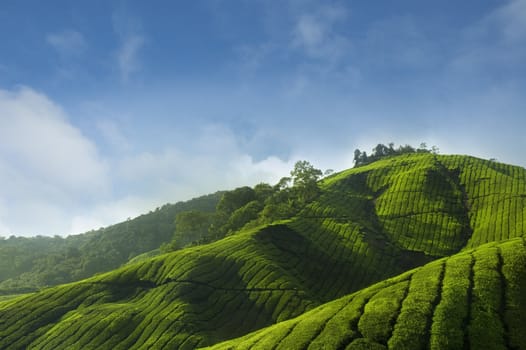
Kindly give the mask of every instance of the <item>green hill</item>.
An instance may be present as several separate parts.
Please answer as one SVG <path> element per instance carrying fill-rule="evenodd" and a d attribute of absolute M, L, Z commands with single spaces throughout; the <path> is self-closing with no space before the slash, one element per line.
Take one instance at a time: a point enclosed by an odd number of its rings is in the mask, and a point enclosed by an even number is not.
<path fill-rule="evenodd" d="M 474 310 L 480 306 L 473 291 L 482 288 L 486 274 L 488 279 L 499 277 L 499 286 L 488 283 L 488 297 L 496 308 L 483 321 L 511 318 L 494 329 L 503 337 L 505 346 L 516 347 L 523 340 L 513 327 L 519 327 L 517 312 L 524 310 L 520 295 L 524 264 L 516 263 L 511 250 L 517 250 L 517 261 L 524 261 L 520 240 L 513 237 L 522 237 L 526 204 L 526 169 L 464 156 L 442 156 L 424 153 L 390 157 L 328 177 L 321 182 L 319 196 L 298 213 L 288 219 L 242 230 L 214 243 L 185 249 L 129 264 L 111 272 L 78 282 L 53 288 L 0 303 L 0 348 L 75 349 L 192 348 L 211 345 L 260 330 L 224 347 L 257 342 L 257 347 L 306 348 L 302 344 L 320 345 L 330 338 L 320 337 L 327 330 L 338 344 L 327 348 L 345 348 L 347 342 L 363 348 L 396 344 L 397 339 L 424 338 L 425 344 L 442 344 L 444 333 L 455 322 L 463 344 L 475 344 L 466 328 L 477 331 L 478 312 L 467 311 L 456 318 L 457 304 L 462 302 Z M 410 322 L 423 323 L 425 331 L 413 329 L 419 336 L 404 334 L 411 331 Z M 481 245 L 510 239 L 508 243 L 486 246 L 471 252 L 466 251 Z M 422 308 L 421 315 L 411 310 L 411 306 Z M 451 344 L 460 344 L 453 334 Z M 413 320 L 412 313 L 425 321 Z M 451 256 L 448 260 L 431 261 Z M 406 271 L 424 265 L 421 269 Z"/>
<path fill-rule="evenodd" d="M 34 291 L 40 288 L 74 281 L 89 277 L 97 273 L 109 271 L 120 266 L 136 256 L 158 248 L 162 244 L 170 241 L 174 231 L 174 219 L 177 213 L 189 210 L 214 211 L 216 205 L 221 197 L 222 191 L 209 195 L 203 196 L 184 202 L 179 202 L 175 204 L 167 204 L 148 213 L 108 227 L 64 238 L 59 236 L 51 237 L 38 236 L 34 237 L 18 237 L 12 236 L 6 239 L 0 236 L 0 295 L 22 292 Z"/>
<path fill-rule="evenodd" d="M 526 322 L 526 247 L 524 239 L 518 238 L 501 243 L 491 243 L 433 262 L 321 306 L 298 317 L 258 331 L 241 338 L 216 345 L 209 349 L 428 349 L 526 349 L 524 330 Z"/>

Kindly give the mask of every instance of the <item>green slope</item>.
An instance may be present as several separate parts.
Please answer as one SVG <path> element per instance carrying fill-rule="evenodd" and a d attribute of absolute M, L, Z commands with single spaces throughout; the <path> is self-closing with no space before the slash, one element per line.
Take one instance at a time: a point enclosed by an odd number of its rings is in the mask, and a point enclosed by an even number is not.
<path fill-rule="evenodd" d="M 442 156 L 430 154 L 412 154 L 381 160 L 361 168 L 348 170 L 326 180 L 328 187 L 346 187 L 345 183 L 355 187 L 374 207 L 374 211 L 367 220 L 371 222 L 378 220 L 380 228 L 375 231 L 384 233 L 387 239 L 397 245 L 413 251 L 421 251 L 434 256 L 445 256 L 456 252 L 464 247 L 472 247 L 496 240 L 508 239 L 522 234 L 524 229 L 526 202 L 526 172 L 524 168 L 463 156 Z"/>
<path fill-rule="evenodd" d="M 526 336 L 523 331 L 526 320 L 526 248 L 524 239 L 517 238 L 501 243 L 490 243 L 471 250 L 438 260 L 319 307 L 298 317 L 233 340 L 214 346 L 210 349 L 430 349 L 460 349 L 464 348 L 483 349 L 526 349 Z"/>
<path fill-rule="evenodd" d="M 99 334 L 106 347 L 125 349 L 153 345 L 160 348 L 168 346 L 193 348 L 199 344 L 212 344 L 298 315 L 311 308 L 354 289 L 356 282 L 350 272 L 344 270 L 344 262 L 329 254 L 321 247 L 291 229 L 285 223 L 236 235 L 206 246 L 192 248 L 162 256 L 77 283 L 46 290 L 0 308 L 0 319 L 5 320 L 0 326 L 0 347 L 23 348 L 30 345 L 40 348 L 97 348 L 100 344 L 92 338 Z M 361 283 L 376 277 L 374 273 L 367 278 L 361 273 L 356 279 Z M 109 338 L 113 331 L 118 333 L 112 342 Z M 109 333 L 98 334 L 103 330 Z"/>
<path fill-rule="evenodd" d="M 525 169 L 463 156 L 439 156 L 431 154 L 412 154 L 385 159 L 326 178 L 321 185 L 321 196 L 293 218 L 254 229 L 242 231 L 215 243 L 186 249 L 128 265 L 112 272 L 79 282 L 49 289 L 21 298 L 0 303 L 0 348 L 68 349 L 191 348 L 215 344 L 296 317 L 309 310 L 431 261 L 489 242 L 521 236 L 523 231 L 523 213 L 526 206 L 526 173 Z M 362 323 L 366 338 L 382 344 L 392 339 L 389 329 L 395 322 L 393 311 L 404 310 L 404 303 L 415 284 L 405 276 L 395 282 L 381 282 L 387 287 L 368 308 L 353 310 Z M 437 274 L 423 285 L 447 282 L 441 289 L 447 295 L 449 286 L 457 288 L 451 273 Z M 385 311 L 381 324 L 374 326 L 379 319 L 372 318 L 376 309 Z M 471 261 L 465 271 L 488 270 Z M 311 319 L 295 332 L 310 332 Z M 460 283 L 473 290 L 469 276 Z M 367 289 L 362 292 L 362 304 L 369 301 Z M 282 339 L 288 333 L 284 327 L 278 327 L 279 331 Z M 331 319 L 331 307 L 320 318 Z M 279 337 L 275 333 L 261 344 Z M 412 322 L 410 314 L 400 318 Z M 435 262 L 428 269 L 437 269 Z"/>

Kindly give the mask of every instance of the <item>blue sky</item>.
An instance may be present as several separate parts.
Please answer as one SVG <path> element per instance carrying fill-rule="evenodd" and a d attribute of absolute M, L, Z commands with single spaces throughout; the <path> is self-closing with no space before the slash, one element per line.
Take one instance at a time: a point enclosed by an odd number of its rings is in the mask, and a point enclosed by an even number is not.
<path fill-rule="evenodd" d="M 6 1 L 0 3 L 0 179 L 0 235 L 66 235 L 104 226 L 132 217 L 164 204 L 223 189 L 265 181 L 272 183 L 288 173 L 297 159 L 306 159 L 319 168 L 341 170 L 352 166 L 353 149 L 370 150 L 377 142 L 437 145 L 442 153 L 470 154 L 525 166 L 526 54 L 526 0 L 406 1 L 237 0 L 179 1 Z"/>

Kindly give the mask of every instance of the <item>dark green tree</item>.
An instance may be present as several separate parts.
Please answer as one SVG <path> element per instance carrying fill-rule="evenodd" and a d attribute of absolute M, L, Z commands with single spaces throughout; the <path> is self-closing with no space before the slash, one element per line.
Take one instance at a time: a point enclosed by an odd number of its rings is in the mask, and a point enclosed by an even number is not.
<path fill-rule="evenodd" d="M 431 153 L 438 154 L 438 147 L 432 146 L 430 150 L 425 142 L 421 143 L 419 148 L 415 148 L 409 145 L 401 145 L 395 149 L 394 147 L 394 143 L 390 142 L 387 147 L 383 144 L 379 144 L 372 149 L 372 153 L 369 155 L 365 152 L 363 152 L 358 149 L 354 150 L 354 163 L 356 167 L 368 164 L 380 159 L 390 156 L 403 154 L 414 153 Z"/>
<path fill-rule="evenodd" d="M 354 154 L 354 162 L 355 166 L 359 166 L 362 165 L 367 164 L 368 160 L 368 157 L 366 152 L 364 150 L 363 152 L 359 149 L 355 149 Z"/>
<path fill-rule="evenodd" d="M 243 186 L 230 191 L 225 192 L 222 196 L 221 199 L 217 205 L 215 214 L 209 230 L 213 239 L 218 239 L 225 236 L 229 232 L 230 228 L 228 222 L 231 216 L 235 211 L 256 199 L 256 191 L 248 186 Z"/>
<path fill-rule="evenodd" d="M 316 168 L 306 160 L 296 162 L 294 169 L 290 172 L 293 184 L 293 188 L 301 205 L 308 203 L 316 198 L 319 193 L 318 181 L 323 175 L 322 171 Z"/>
<path fill-rule="evenodd" d="M 263 203 L 270 197 L 274 194 L 275 190 L 272 186 L 266 183 L 260 183 L 255 186 L 254 189 L 256 200 L 261 203 Z"/>
<path fill-rule="evenodd" d="M 243 186 L 235 189 L 231 191 L 225 192 L 222 197 L 217 206 L 217 211 L 229 215 L 238 209 L 250 202 L 256 199 L 256 194 L 255 190 L 247 186 Z"/>
<path fill-rule="evenodd" d="M 248 223 L 258 218 L 258 214 L 262 209 L 262 204 L 258 201 L 255 200 L 248 203 L 244 206 L 234 211 L 228 220 L 224 228 L 227 232 L 227 234 L 235 231 L 240 229 Z"/>
<path fill-rule="evenodd" d="M 179 213 L 176 215 L 175 226 L 176 227 L 173 240 L 176 248 L 181 248 L 193 243 L 204 239 L 208 234 L 210 225 L 212 224 L 213 214 L 199 211 L 192 210 Z"/>

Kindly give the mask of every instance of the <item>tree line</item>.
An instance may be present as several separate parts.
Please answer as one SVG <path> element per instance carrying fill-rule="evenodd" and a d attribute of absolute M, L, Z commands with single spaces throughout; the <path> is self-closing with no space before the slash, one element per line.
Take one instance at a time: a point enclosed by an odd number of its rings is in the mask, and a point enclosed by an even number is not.
<path fill-rule="evenodd" d="M 187 246 L 206 243 L 218 240 L 243 228 L 255 227 L 278 220 L 289 218 L 293 216 L 307 204 L 315 200 L 321 192 L 317 182 L 324 176 L 329 175 L 332 171 L 328 169 L 325 173 L 315 167 L 307 161 L 303 160 L 296 162 L 290 176 L 281 178 L 276 185 L 261 183 L 253 187 L 244 186 L 224 193 L 218 203 L 214 212 L 207 212 L 196 210 L 186 211 L 178 213 L 175 218 L 175 229 L 172 241 L 161 246 L 161 252 L 167 252 L 183 248 Z"/>
<path fill-rule="evenodd" d="M 58 236 L 50 237 L 41 236 L 31 237 L 21 237 L 11 236 L 7 238 L 0 237 L 0 295 L 38 290 L 40 288 L 74 281 L 89 277 L 97 273 L 105 272 L 117 268 L 131 259 L 146 252 L 158 249 L 160 245 L 171 240 L 175 228 L 174 217 L 180 212 L 194 210 L 205 212 L 213 212 L 223 193 L 216 193 L 173 204 L 166 204 L 150 212 L 108 227 L 90 231 L 82 234 L 65 237 Z"/>
<path fill-rule="evenodd" d="M 428 148 L 426 143 L 421 143 L 418 148 L 413 147 L 409 145 L 400 145 L 396 149 L 394 143 L 390 142 L 387 146 L 381 143 L 374 147 L 371 154 L 368 154 L 364 151 L 357 149 L 354 152 L 354 166 L 357 167 L 372 163 L 378 160 L 386 157 L 404 154 L 417 153 L 430 153 L 437 154 L 439 151 L 438 147 L 434 146 Z"/>

